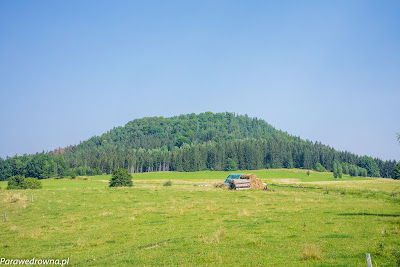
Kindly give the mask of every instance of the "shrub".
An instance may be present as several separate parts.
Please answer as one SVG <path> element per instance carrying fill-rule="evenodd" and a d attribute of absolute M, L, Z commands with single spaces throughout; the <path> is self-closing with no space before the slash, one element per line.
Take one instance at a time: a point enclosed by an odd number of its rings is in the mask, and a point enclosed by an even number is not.
<path fill-rule="evenodd" d="M 22 176 L 13 176 L 9 178 L 7 189 L 38 189 L 42 188 L 42 184 L 41 183 L 38 179 L 34 178 L 25 178 Z"/>
<path fill-rule="evenodd" d="M 21 187 L 13 185 L 8 185 L 6 189 L 9 190 L 17 189 L 21 189 Z"/>
<path fill-rule="evenodd" d="M 113 172 L 112 178 L 111 178 L 109 187 L 118 187 L 127 186 L 131 187 L 133 185 L 132 181 L 132 177 L 130 173 L 129 173 L 127 169 L 115 169 Z"/>
<path fill-rule="evenodd" d="M 23 189 L 41 189 L 42 187 L 41 181 L 35 178 L 25 178 L 25 179 L 22 186 Z"/>
<path fill-rule="evenodd" d="M 7 189 L 21 189 L 21 187 L 23 183 L 25 178 L 23 176 L 17 175 L 18 176 L 13 176 L 9 178 L 8 183 Z"/>
<path fill-rule="evenodd" d="M 169 180 L 167 181 L 162 185 L 165 186 L 171 186 L 172 185 L 172 181 Z"/>
<path fill-rule="evenodd" d="M 307 173 L 307 176 L 310 176 L 310 171 L 307 171 L 306 175 Z"/>
<path fill-rule="evenodd" d="M 71 170 L 67 170 L 65 174 L 65 175 L 70 177 L 71 179 L 75 179 L 76 178 L 76 174 Z"/>
<path fill-rule="evenodd" d="M 321 172 L 326 172 L 327 170 L 320 164 L 322 163 L 316 163 L 315 167 L 314 168 L 316 171 Z"/>

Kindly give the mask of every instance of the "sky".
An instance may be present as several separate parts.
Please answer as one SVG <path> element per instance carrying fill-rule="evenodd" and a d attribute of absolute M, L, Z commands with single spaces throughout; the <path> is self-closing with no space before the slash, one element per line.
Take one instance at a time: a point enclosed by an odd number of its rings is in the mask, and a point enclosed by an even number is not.
<path fill-rule="evenodd" d="M 135 119 L 153 116 L 169 117 L 182 114 L 207 112 L 234 112 L 265 120 L 276 128 L 308 140 L 319 141 L 338 150 L 390 160 L 400 160 L 400 145 L 395 135 L 400 131 L 400 1 L 339 0 L 335 1 L 225 1 L 221 0 L 201 1 L 100 1 L 34 1 L 0 1 L 0 157 L 35 153 L 73 145 Z"/>

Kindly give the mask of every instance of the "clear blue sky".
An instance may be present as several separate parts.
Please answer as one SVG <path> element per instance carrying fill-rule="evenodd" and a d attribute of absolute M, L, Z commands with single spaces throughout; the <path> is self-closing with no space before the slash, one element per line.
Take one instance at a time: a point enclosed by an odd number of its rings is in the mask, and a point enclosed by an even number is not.
<path fill-rule="evenodd" d="M 134 119 L 150 116 L 170 116 L 189 113 L 229 111 L 263 119 L 277 128 L 302 138 L 316 141 L 361 155 L 400 160 L 400 148 L 395 135 L 400 129 L 400 1 L 215 1 L 0 1 L 0 112 L 1 116 L 0 157 L 45 151 L 77 143 Z"/>

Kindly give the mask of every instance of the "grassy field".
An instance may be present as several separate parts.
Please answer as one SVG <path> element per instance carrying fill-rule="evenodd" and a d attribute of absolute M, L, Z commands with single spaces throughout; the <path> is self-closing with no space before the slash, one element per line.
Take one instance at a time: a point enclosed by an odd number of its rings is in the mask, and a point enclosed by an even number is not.
<path fill-rule="evenodd" d="M 278 179 L 280 180 L 285 179 L 291 179 L 294 181 L 304 182 L 323 181 L 336 181 L 340 179 L 334 179 L 332 173 L 328 172 L 320 172 L 310 171 L 310 176 L 306 175 L 308 170 L 294 169 L 289 170 L 287 169 L 269 169 L 265 170 L 237 171 L 234 173 L 252 173 L 256 174 L 258 178 L 267 181 Z M 224 180 L 231 172 L 202 171 L 200 172 L 183 173 L 175 172 L 159 172 L 134 174 L 133 176 L 135 180 L 158 180 L 162 179 L 167 180 L 176 180 L 197 181 Z M 356 177 L 351 177 L 345 174 L 341 180 L 342 181 L 369 180 L 372 178 Z M 110 179 L 111 175 L 102 175 L 98 176 L 88 177 L 88 179 L 95 180 L 99 180 Z"/>
<path fill-rule="evenodd" d="M 339 181 L 334 179 L 331 173 L 312 173 L 308 177 L 305 170 L 262 170 L 253 172 L 260 178 L 272 184 L 269 191 L 254 190 L 242 191 L 232 191 L 222 188 L 193 186 L 201 184 L 222 182 L 230 172 L 165 173 L 134 174 L 134 187 L 108 189 L 109 176 L 81 177 L 77 179 L 43 180 L 43 190 L 4 190 L 6 183 L 1 181 L 0 200 L 1 211 L 7 213 L 7 222 L 1 222 L 0 258 L 70 258 L 69 266 L 169 266 L 174 265 L 193 266 L 214 265 L 235 266 L 366 266 L 365 253 L 371 253 L 373 266 L 396 266 L 396 258 L 393 253 L 400 250 L 400 222 L 399 181 L 365 178 L 355 178 L 345 177 Z M 167 179 L 174 183 L 169 188 L 162 185 Z M 373 194 L 375 189 L 385 195 Z M 342 193 L 342 188 L 348 188 L 348 192 Z M 364 190 L 358 195 L 359 187 Z M 323 188 L 314 189 L 302 187 Z M 333 190 L 339 186 L 340 190 Z"/>

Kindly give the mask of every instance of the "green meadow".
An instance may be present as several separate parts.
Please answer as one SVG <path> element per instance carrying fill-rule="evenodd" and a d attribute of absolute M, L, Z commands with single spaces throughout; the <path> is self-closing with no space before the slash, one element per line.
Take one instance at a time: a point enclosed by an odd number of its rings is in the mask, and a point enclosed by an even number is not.
<path fill-rule="evenodd" d="M 69 259 L 69 266 L 234 266 L 366 266 L 366 253 L 371 253 L 373 266 L 395 266 L 400 263 L 400 181 L 345 176 L 341 179 L 334 179 L 332 173 L 311 172 L 308 177 L 305 170 L 280 170 L 237 171 L 245 173 L 254 173 L 270 186 L 268 191 L 258 190 L 231 191 L 226 188 L 214 188 L 214 184 L 223 182 L 230 172 L 204 172 L 184 173 L 170 172 L 134 174 L 132 188 L 108 188 L 109 175 L 78 178 L 74 180 L 66 179 L 54 179 L 42 180 L 43 190 L 5 190 L 6 182 L 0 182 L 0 212 L 6 213 L 7 221 L 2 220 L 0 231 L 0 258 L 19 259 L 41 258 L 48 259 Z M 172 186 L 162 186 L 166 180 L 172 180 Z"/>

